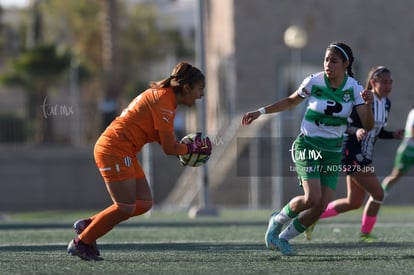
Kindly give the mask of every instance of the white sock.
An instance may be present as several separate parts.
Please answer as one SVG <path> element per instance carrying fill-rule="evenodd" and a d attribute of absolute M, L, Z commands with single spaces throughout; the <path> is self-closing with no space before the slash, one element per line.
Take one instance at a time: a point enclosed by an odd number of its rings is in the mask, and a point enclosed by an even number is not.
<path fill-rule="evenodd" d="M 293 219 L 290 217 L 282 210 L 281 212 L 274 217 L 274 221 L 277 223 L 282 224 L 286 224 L 288 223 Z"/>
<path fill-rule="evenodd" d="M 302 232 L 297 231 L 294 225 L 293 226 L 293 222 L 292 222 L 279 234 L 279 238 L 282 239 L 284 239 L 289 240 L 301 234 Z"/>

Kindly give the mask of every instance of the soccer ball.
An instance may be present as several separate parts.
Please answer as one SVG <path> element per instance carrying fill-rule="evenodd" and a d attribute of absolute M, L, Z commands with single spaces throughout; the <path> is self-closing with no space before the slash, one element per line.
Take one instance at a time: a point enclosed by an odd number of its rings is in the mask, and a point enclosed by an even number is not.
<path fill-rule="evenodd" d="M 182 155 L 178 156 L 180 163 L 184 166 L 188 166 L 195 167 L 200 166 L 204 164 L 209 160 L 210 156 L 211 155 L 201 154 L 185 154 L 187 155 Z M 197 135 L 196 133 L 190 133 L 192 134 L 188 134 L 182 138 L 180 142 L 186 144 L 188 144 L 194 142 Z M 210 139 L 205 135 L 201 135 L 202 140 L 203 139 Z"/>

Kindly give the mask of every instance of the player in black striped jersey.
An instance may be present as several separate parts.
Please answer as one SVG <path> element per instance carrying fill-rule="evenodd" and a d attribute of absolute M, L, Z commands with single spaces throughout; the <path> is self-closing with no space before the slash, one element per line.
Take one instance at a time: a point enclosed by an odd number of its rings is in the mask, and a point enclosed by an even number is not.
<path fill-rule="evenodd" d="M 377 66 L 370 70 L 365 88 L 373 93 L 374 99 L 372 106 L 374 117 L 374 127 L 369 131 L 365 130 L 357 113 L 355 108 L 348 119 L 348 123 L 343 148 L 342 167 L 357 167 L 360 169 L 350 169 L 346 171 L 347 193 L 347 197 L 337 199 L 337 200 L 330 202 L 320 218 L 326 218 L 336 216 L 341 213 L 360 208 L 364 201 L 366 194 L 370 196 L 366 203 L 362 217 L 362 223 L 360 235 L 360 241 L 371 242 L 376 238 L 371 234 L 377 219 L 377 215 L 384 198 L 384 194 L 379 181 L 375 173 L 375 167 L 372 166 L 373 152 L 373 148 L 375 143 L 378 138 L 391 139 L 396 138 L 401 139 L 403 134 L 403 130 L 393 132 L 383 129 L 387 124 L 391 103 L 388 97 L 392 89 L 393 82 L 391 72 L 389 69 L 383 66 Z M 308 239 L 311 239 L 311 233 L 313 229 L 311 225 L 305 234 Z"/>

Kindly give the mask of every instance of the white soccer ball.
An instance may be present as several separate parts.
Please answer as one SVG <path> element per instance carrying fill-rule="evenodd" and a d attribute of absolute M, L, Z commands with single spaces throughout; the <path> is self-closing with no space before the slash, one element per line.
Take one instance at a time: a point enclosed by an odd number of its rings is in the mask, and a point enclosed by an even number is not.
<path fill-rule="evenodd" d="M 200 166 L 204 164 L 209 160 L 210 156 L 211 155 L 203 154 L 185 154 L 187 155 L 182 155 L 178 156 L 180 163 L 184 166 L 188 166 L 195 167 Z M 186 144 L 188 144 L 194 142 L 197 135 L 196 133 L 190 133 L 183 137 L 180 142 Z M 201 136 L 202 139 L 206 139 L 208 140 L 207 144 L 211 146 L 211 143 L 208 136 L 204 135 Z"/>

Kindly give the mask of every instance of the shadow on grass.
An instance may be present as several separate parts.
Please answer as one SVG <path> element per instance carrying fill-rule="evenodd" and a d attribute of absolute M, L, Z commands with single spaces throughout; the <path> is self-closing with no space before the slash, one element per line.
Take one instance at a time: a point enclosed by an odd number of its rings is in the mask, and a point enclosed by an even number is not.
<path fill-rule="evenodd" d="M 100 250 L 108 252 L 115 251 L 121 251 L 125 252 L 132 251 L 152 252 L 173 251 L 200 251 L 206 252 L 210 251 L 215 253 L 220 252 L 250 251 L 255 250 L 263 250 L 263 245 L 259 244 L 245 243 L 247 244 L 227 243 L 202 243 L 184 242 L 182 243 L 150 243 L 112 244 L 98 244 L 99 251 Z M 66 250 L 66 245 L 47 245 L 41 244 L 39 245 L 12 245 L 0 246 L 0 252 L 18 252 L 28 251 L 46 252 L 44 251 Z"/>
<path fill-rule="evenodd" d="M 384 261 L 395 260 L 414 259 L 414 254 L 411 250 L 414 246 L 414 242 L 383 242 L 367 243 L 359 242 L 357 243 L 329 243 L 307 244 L 294 244 L 293 246 L 297 254 L 293 256 L 284 256 L 279 253 L 281 252 L 275 252 L 276 255 L 270 258 L 269 261 L 287 260 L 290 262 L 323 262 L 346 261 Z"/>
<path fill-rule="evenodd" d="M 105 251 L 145 251 L 149 252 L 166 251 L 192 251 L 230 252 L 263 251 L 268 251 L 265 247 L 262 243 L 241 243 L 233 242 L 229 243 L 223 242 L 184 242 L 162 243 L 130 243 L 124 244 L 110 243 L 98 244 L 100 250 Z M 386 255 L 387 250 L 410 249 L 414 247 L 414 242 L 378 242 L 369 244 L 361 243 L 330 243 L 308 244 L 293 244 L 294 249 L 300 253 L 296 256 L 303 257 L 319 257 L 324 256 L 328 257 L 343 256 L 346 254 L 351 254 L 354 249 L 359 256 L 365 252 L 377 251 L 378 255 L 369 255 L 369 257 L 390 257 L 393 255 Z M 50 251 L 66 249 L 66 245 L 51 244 L 51 245 L 44 244 L 34 245 L 10 245 L 0 246 L 0 252 L 11 251 L 17 252 L 20 251 Z M 336 253 L 342 250 L 347 253 Z M 270 251 L 268 252 L 278 254 L 280 253 Z M 311 253 L 311 251 L 316 253 Z"/>
<path fill-rule="evenodd" d="M 180 228 L 208 226 L 215 227 L 223 227 L 234 226 L 241 227 L 258 226 L 262 227 L 267 223 L 258 221 L 253 222 L 223 221 L 193 221 L 175 222 L 167 221 L 165 222 L 127 222 L 117 225 L 117 228 L 129 228 L 152 227 L 163 227 Z M 69 229 L 72 227 L 72 223 L 49 223 L 45 222 L 39 223 L 31 222 L 29 223 L 0 223 L 0 230 L 17 230 L 40 229 Z"/>
<path fill-rule="evenodd" d="M 414 259 L 414 255 L 410 254 L 403 254 L 390 256 L 386 255 L 360 254 L 352 254 L 346 253 L 348 254 L 336 254 L 324 255 L 316 254 L 312 255 L 300 254 L 294 256 L 290 256 L 276 255 L 268 259 L 270 261 L 278 261 L 301 262 L 301 263 L 308 262 L 329 262 L 360 261 L 380 261 L 403 260 L 410 260 Z"/>

